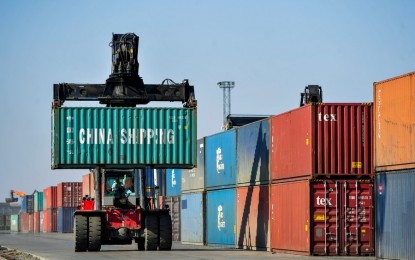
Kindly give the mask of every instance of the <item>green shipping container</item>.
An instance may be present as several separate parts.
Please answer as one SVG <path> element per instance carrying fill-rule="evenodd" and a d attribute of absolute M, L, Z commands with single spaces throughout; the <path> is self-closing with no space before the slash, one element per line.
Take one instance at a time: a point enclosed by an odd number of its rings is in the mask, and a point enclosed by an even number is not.
<path fill-rule="evenodd" d="M 52 109 L 52 169 L 67 169 L 72 168 L 87 169 L 99 166 L 105 168 L 134 168 L 148 166 L 163 168 L 192 168 L 196 166 L 196 140 L 197 136 L 196 109 L 186 108 L 118 108 L 96 107 L 61 107 Z"/>
<path fill-rule="evenodd" d="M 43 192 L 39 192 L 37 191 L 35 192 L 34 193 L 34 212 L 42 211 L 43 209 L 43 201 L 44 199 Z"/>
<path fill-rule="evenodd" d="M 17 215 L 11 215 L 10 218 L 10 228 L 11 232 L 19 232 L 20 230 L 19 231 L 20 223 L 20 216 L 16 214 Z"/>

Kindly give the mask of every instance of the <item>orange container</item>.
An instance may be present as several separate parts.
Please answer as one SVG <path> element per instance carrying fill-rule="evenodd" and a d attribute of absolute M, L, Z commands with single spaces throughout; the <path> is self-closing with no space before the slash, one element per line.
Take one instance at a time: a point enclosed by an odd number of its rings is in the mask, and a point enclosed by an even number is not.
<path fill-rule="evenodd" d="M 240 187 L 236 188 L 237 193 L 236 218 L 236 247 L 251 250 L 269 250 L 270 246 L 269 237 L 269 185 L 258 186 Z"/>
<path fill-rule="evenodd" d="M 71 208 L 79 206 L 83 196 L 82 189 L 82 182 L 62 182 L 57 185 L 57 207 L 64 207 Z"/>
<path fill-rule="evenodd" d="M 399 170 L 415 168 L 415 72 L 407 74 L 383 81 L 374 83 L 374 127 L 375 131 L 374 136 L 375 141 L 374 162 L 376 171 L 382 171 Z"/>
<path fill-rule="evenodd" d="M 94 181 L 93 177 L 93 173 L 89 173 L 85 175 L 83 175 L 82 180 L 82 196 L 86 196 L 87 195 L 91 197 L 94 197 L 94 187 L 93 185 Z"/>

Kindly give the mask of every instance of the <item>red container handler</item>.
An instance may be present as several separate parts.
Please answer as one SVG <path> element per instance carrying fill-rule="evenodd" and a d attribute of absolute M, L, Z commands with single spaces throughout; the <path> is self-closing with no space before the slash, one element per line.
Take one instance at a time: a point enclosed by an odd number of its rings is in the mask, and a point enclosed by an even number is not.
<path fill-rule="evenodd" d="M 295 178 L 302 179 L 306 178 L 311 179 L 324 175 L 338 178 L 360 176 L 373 177 L 373 162 L 372 149 L 373 124 L 372 120 L 373 116 L 372 103 L 352 103 L 348 104 L 338 103 L 329 103 L 327 104 L 310 104 L 273 117 L 271 119 L 271 151 L 270 155 L 271 181 L 276 181 Z"/>
<path fill-rule="evenodd" d="M 83 183 L 81 182 L 62 182 L 57 185 L 57 205 L 58 207 L 69 208 L 78 207 L 80 204 L 83 197 L 82 187 Z"/>
<path fill-rule="evenodd" d="M 271 229 L 271 251 L 308 255 L 349 255 L 353 256 L 374 255 L 374 233 L 373 190 L 373 180 L 361 181 L 363 180 L 329 180 L 315 181 L 305 180 L 280 183 L 271 185 L 270 215 Z"/>
<path fill-rule="evenodd" d="M 57 187 L 55 186 L 51 186 L 46 188 L 43 190 L 44 194 L 43 192 L 44 197 L 43 210 L 54 208 L 57 208 Z"/>

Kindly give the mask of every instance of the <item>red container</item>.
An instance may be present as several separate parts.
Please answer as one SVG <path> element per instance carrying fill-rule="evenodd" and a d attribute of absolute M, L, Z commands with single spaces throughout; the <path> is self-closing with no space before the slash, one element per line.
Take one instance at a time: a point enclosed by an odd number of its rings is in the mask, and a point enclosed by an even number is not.
<path fill-rule="evenodd" d="M 57 232 L 57 210 L 56 208 L 54 209 L 48 209 L 43 211 L 43 231 L 44 233 L 51 232 Z"/>
<path fill-rule="evenodd" d="M 20 232 L 25 233 L 29 233 L 34 232 L 34 223 L 33 214 L 25 213 L 21 213 L 20 216 Z"/>
<path fill-rule="evenodd" d="M 322 175 L 339 177 L 350 176 L 373 176 L 372 139 L 373 134 L 372 109 L 372 104 L 336 104 L 312 104 L 275 116 L 271 118 L 271 157 L 270 161 L 271 177 L 273 181 L 296 178 L 301 179 L 307 178 L 311 179 Z"/>
<path fill-rule="evenodd" d="M 40 213 L 38 212 L 34 212 L 33 215 L 33 220 L 34 226 L 33 230 L 34 228 L 34 233 L 39 233 L 40 229 Z"/>
<path fill-rule="evenodd" d="M 267 250 L 270 248 L 269 235 L 269 185 L 260 186 L 240 187 L 236 188 L 236 204 L 236 244 L 238 248 L 242 248 L 250 250 Z"/>
<path fill-rule="evenodd" d="M 57 186 L 57 205 L 58 207 L 69 208 L 73 208 L 79 206 L 81 202 L 83 196 L 82 189 L 82 182 L 62 182 L 64 183 L 59 183 Z"/>
<path fill-rule="evenodd" d="M 308 255 L 374 255 L 373 183 L 354 180 L 335 180 L 316 182 L 311 182 L 307 180 L 300 181 L 281 183 L 271 185 L 270 213 L 271 217 L 271 245 L 272 251 L 287 252 Z"/>
<path fill-rule="evenodd" d="M 44 199 L 43 206 L 43 210 L 54 208 L 57 208 L 57 187 L 55 186 L 51 186 L 46 188 L 43 190 Z"/>
<path fill-rule="evenodd" d="M 93 173 L 88 173 L 90 174 L 83 175 L 82 180 L 82 196 L 89 195 L 87 196 L 94 197 L 94 185 L 93 187 L 94 180 Z"/>

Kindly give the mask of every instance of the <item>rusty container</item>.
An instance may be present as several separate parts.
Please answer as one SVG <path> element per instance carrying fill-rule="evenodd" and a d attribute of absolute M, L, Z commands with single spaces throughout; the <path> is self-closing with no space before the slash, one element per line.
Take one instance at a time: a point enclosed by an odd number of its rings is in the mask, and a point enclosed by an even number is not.
<path fill-rule="evenodd" d="M 57 208 L 57 187 L 55 186 L 49 186 L 43 190 L 43 200 L 44 198 L 43 206 L 43 210 L 45 210 L 53 208 Z"/>
<path fill-rule="evenodd" d="M 285 252 L 307 255 L 325 255 L 329 256 L 342 255 L 360 256 L 365 255 L 374 255 L 374 235 L 373 180 L 349 180 L 330 180 L 314 181 L 306 180 L 274 184 L 271 187 L 270 214 L 271 218 L 271 245 L 272 251 Z"/>
<path fill-rule="evenodd" d="M 384 171 L 401 170 L 415 168 L 415 87 L 415 72 L 407 74 L 383 81 L 374 83 L 374 138 L 375 150 L 374 154 L 375 160 L 375 171 Z"/>
<path fill-rule="evenodd" d="M 57 232 L 57 209 L 55 208 L 53 209 L 48 209 L 43 211 L 43 233 L 56 232 Z"/>
<path fill-rule="evenodd" d="M 32 213 L 21 213 L 20 216 L 20 232 L 25 233 L 33 233 L 34 231 L 34 218 Z"/>
<path fill-rule="evenodd" d="M 91 197 L 94 197 L 94 184 L 93 173 L 89 173 L 87 174 L 82 176 L 82 196 L 86 196 L 87 195 Z"/>
<path fill-rule="evenodd" d="M 250 250 L 257 250 L 264 251 L 269 250 L 270 246 L 269 233 L 269 185 L 258 186 L 240 187 L 236 188 L 236 232 L 236 247 Z"/>
<path fill-rule="evenodd" d="M 271 119 L 271 154 L 270 165 L 272 182 L 295 178 L 302 179 L 307 178 L 311 179 L 321 176 L 329 176 L 339 178 L 343 177 L 364 176 L 369 178 L 373 176 L 372 139 L 373 134 L 372 103 L 352 103 L 348 104 L 336 103 L 329 104 L 315 104 L 307 105 L 273 117 Z"/>
<path fill-rule="evenodd" d="M 33 226 L 34 233 L 39 233 L 40 231 L 40 212 L 38 211 L 33 213 L 33 224 L 34 228 Z"/>
<path fill-rule="evenodd" d="M 57 185 L 57 207 L 69 208 L 73 208 L 79 206 L 83 196 L 82 187 L 82 182 L 62 182 Z"/>

